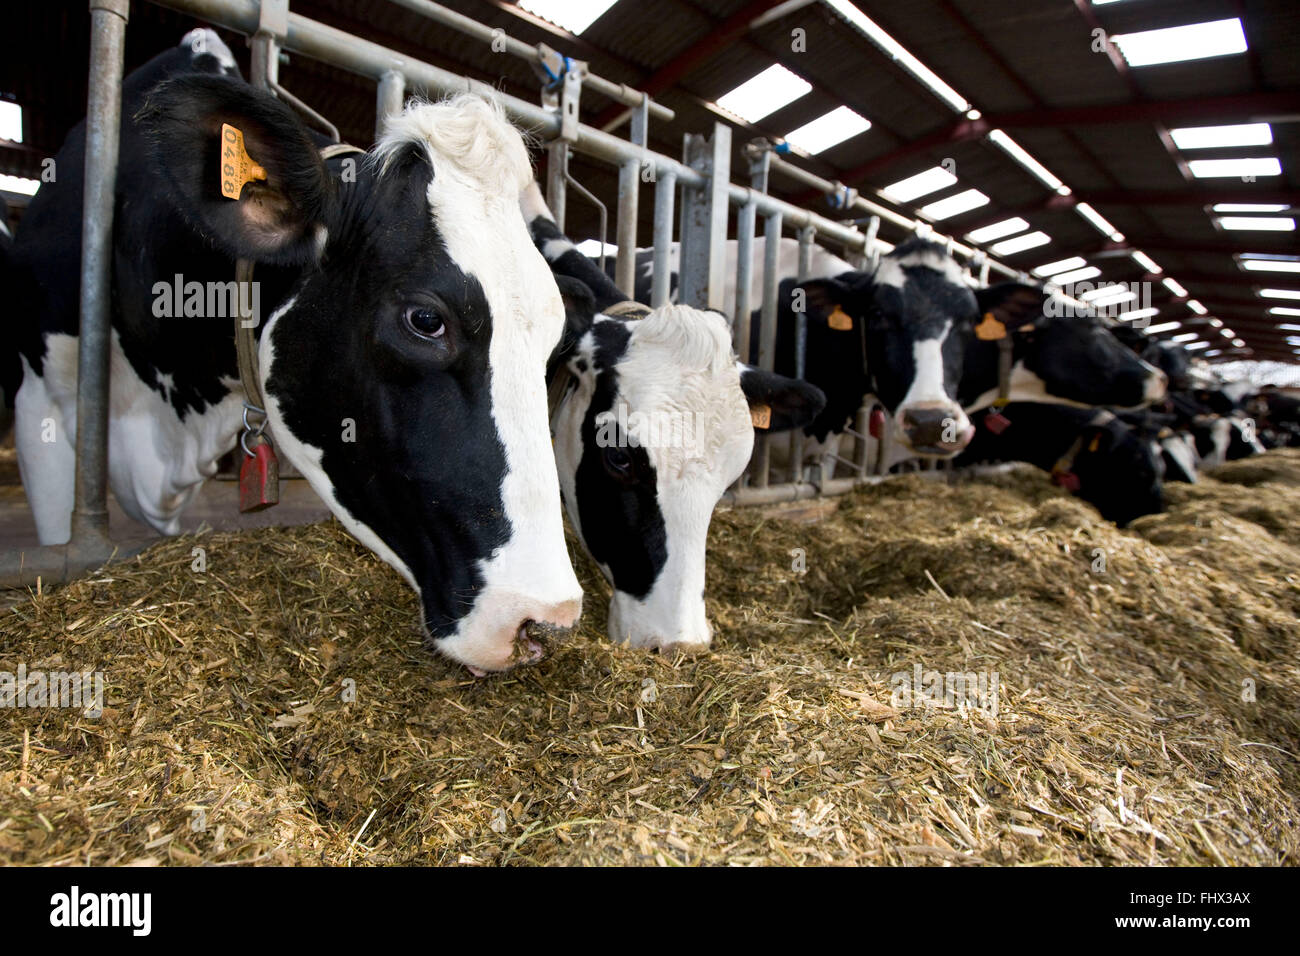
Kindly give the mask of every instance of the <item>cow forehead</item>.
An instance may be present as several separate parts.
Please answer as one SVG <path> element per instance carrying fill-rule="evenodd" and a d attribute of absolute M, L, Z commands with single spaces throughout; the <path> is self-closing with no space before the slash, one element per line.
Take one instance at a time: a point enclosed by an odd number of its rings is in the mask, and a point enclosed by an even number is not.
<path fill-rule="evenodd" d="M 724 319 L 718 314 L 681 306 L 665 306 L 643 319 L 625 323 L 618 320 L 599 320 L 583 341 L 580 353 L 599 364 L 598 372 L 615 374 L 617 384 L 610 409 L 596 409 L 599 415 L 613 415 L 645 449 L 661 481 L 678 481 L 700 473 L 712 477 L 732 469 L 738 457 L 747 457 L 752 443 L 752 425 Z M 608 323 L 618 322 L 620 337 Z"/>

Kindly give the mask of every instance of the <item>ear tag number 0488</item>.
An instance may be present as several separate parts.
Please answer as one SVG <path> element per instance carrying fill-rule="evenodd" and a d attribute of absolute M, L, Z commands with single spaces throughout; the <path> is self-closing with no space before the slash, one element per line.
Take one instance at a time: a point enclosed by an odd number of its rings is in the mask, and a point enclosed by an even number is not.
<path fill-rule="evenodd" d="M 238 200 L 244 185 L 253 180 L 265 181 L 267 177 L 266 170 L 252 160 L 245 148 L 243 134 L 241 130 L 223 122 L 221 129 L 221 192 L 224 197 Z"/>

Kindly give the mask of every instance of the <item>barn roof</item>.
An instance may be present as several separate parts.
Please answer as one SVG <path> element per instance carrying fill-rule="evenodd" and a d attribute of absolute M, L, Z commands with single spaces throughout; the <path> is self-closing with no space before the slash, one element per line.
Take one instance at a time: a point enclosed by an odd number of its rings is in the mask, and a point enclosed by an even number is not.
<path fill-rule="evenodd" d="M 1300 7 L 1291 0 L 1125 0 L 1098 5 L 1085 0 L 855 0 L 851 6 L 870 18 L 971 104 L 973 120 L 933 94 L 826 0 L 619 0 L 577 37 L 523 10 L 510 0 L 448 0 L 443 4 L 529 43 L 543 42 L 589 63 L 594 73 L 649 91 L 678 114 L 672 123 L 651 122 L 651 147 L 677 157 L 683 132 L 705 132 L 719 119 L 734 126 L 733 176 L 745 169 L 740 150 L 752 137 L 779 137 L 837 106 L 847 105 L 873 123 L 870 129 L 814 156 L 793 155 L 791 161 L 828 179 L 842 181 L 867 193 L 941 163 L 956 172 L 958 183 L 898 208 L 910 214 L 926 203 L 974 188 L 989 196 L 988 204 L 937 223 L 939 231 L 958 236 L 1016 215 L 1051 237 L 1051 243 L 1003 258 L 1019 269 L 1082 255 L 1108 281 L 1152 280 L 1157 324 L 1182 323 L 1165 335 L 1194 332 L 1224 359 L 1236 356 L 1214 320 L 1241 337 L 1257 359 L 1296 360 L 1283 325 L 1300 321 L 1268 310 L 1300 303 L 1260 298 L 1260 288 L 1300 289 L 1300 276 L 1242 271 L 1237 255 L 1300 256 L 1295 232 L 1237 232 L 1221 230 L 1209 208 L 1216 203 L 1272 203 L 1293 215 L 1300 201 Z M 0 64 L 0 95 L 24 106 L 24 144 L 0 144 L 0 172 L 33 177 L 85 111 L 89 17 L 81 5 L 22 4 L 9 12 L 9 36 L 22 37 Z M 538 86 L 527 64 L 431 22 L 406 7 L 378 0 L 291 0 L 291 10 L 535 102 Z M 1135 68 L 1094 40 L 1095 29 L 1111 35 L 1240 17 L 1249 48 L 1243 54 Z M 282 69 L 281 82 L 330 118 L 353 143 L 371 142 L 376 103 L 372 82 L 295 55 Z M 711 103 L 773 63 L 782 64 L 811 84 L 810 92 L 752 124 L 722 116 Z M 197 21 L 151 3 L 135 3 L 128 32 L 128 70 L 175 41 Z M 1272 146 L 1181 151 L 1167 135 L 1171 128 L 1253 122 L 1271 121 Z M 1193 179 L 1186 161 L 1241 156 L 1276 156 L 1282 174 L 1255 179 Z M 992 129 L 1002 129 L 1069 188 L 1069 196 L 1053 191 L 987 137 Z M 572 172 L 612 207 L 617 191 L 614 169 L 575 157 Z M 583 121 L 603 127 L 625 111 L 589 91 L 583 97 Z M 597 217 L 574 197 L 567 227 L 576 237 L 595 236 Z M 774 176 L 772 192 L 825 212 L 822 197 Z M 1104 235 L 1077 212 L 1080 201 L 1093 207 L 1123 238 Z M 249 54 L 242 37 L 224 33 L 246 71 Z M 1139 249 L 1164 270 L 1154 276 L 1130 255 Z M 652 203 L 641 203 L 641 237 L 648 242 Z M 904 235 L 886 224 L 881 235 L 895 242 Z M 1201 302 L 1208 315 L 1194 313 L 1187 299 Z"/>

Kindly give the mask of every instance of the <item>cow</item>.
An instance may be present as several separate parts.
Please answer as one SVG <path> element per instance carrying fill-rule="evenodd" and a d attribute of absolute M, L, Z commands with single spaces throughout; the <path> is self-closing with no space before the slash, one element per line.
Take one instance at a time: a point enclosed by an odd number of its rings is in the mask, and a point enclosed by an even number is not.
<path fill-rule="evenodd" d="M 796 311 L 804 311 L 808 321 L 805 378 L 827 393 L 827 407 L 804 431 L 820 443 L 841 430 L 870 390 L 895 417 L 903 440 L 918 453 L 946 456 L 957 453 L 971 435 L 969 420 L 954 399 L 963 352 L 977 313 L 975 299 L 962 270 L 942 245 L 918 237 L 898 246 L 882 258 L 874 272 L 855 271 L 848 262 L 815 245 L 808 279 L 796 282 L 798 241 L 784 238 L 778 247 L 778 290 L 775 370 L 793 376 Z M 749 362 L 758 361 L 762 244 L 755 251 Z M 636 296 L 647 302 L 654 269 L 649 249 L 638 253 Z M 728 280 L 724 288 L 724 308 L 730 315 L 735 309 L 735 264 L 738 245 L 728 241 Z M 680 249 L 676 243 L 670 250 L 670 265 Z"/>
<path fill-rule="evenodd" d="M 1162 396 L 1166 379 L 1160 371 L 1126 352 L 1099 319 L 1087 314 L 1071 315 L 1039 287 L 1012 281 L 977 290 L 943 245 L 914 237 L 883 256 L 874 272 L 854 271 L 848 263 L 815 246 L 809 278 L 802 282 L 789 277 L 797 263 L 798 241 L 784 238 L 778 249 L 778 310 L 774 369 L 793 375 L 796 305 L 801 305 L 807 320 L 806 378 L 827 393 L 827 408 L 804 430 L 813 440 L 805 449 L 812 457 L 829 448 L 868 394 L 873 394 L 892 416 L 892 433 L 899 438 L 904 453 L 950 458 L 968 444 L 973 432 L 967 415 L 999 400 L 1136 406 Z M 998 342 L 971 333 L 986 315 L 1003 329 L 1014 354 L 1008 382 L 1001 382 Z M 653 271 L 648 250 L 638 254 L 637 295 L 645 301 Z M 752 316 L 751 361 L 757 356 L 758 314 Z M 756 261 L 751 302 L 757 302 L 761 267 Z M 725 286 L 727 303 L 734 304 L 734 281 Z M 727 243 L 729 256 L 735 260 L 735 241 Z"/>
<path fill-rule="evenodd" d="M 706 542 L 712 511 L 726 489 L 741 475 L 753 449 L 755 422 L 773 432 L 803 426 L 820 412 L 825 397 L 812 385 L 743 365 L 734 357 L 727 322 L 718 312 L 671 304 L 653 310 L 629 300 L 559 229 L 535 184 L 525 192 L 521 206 L 535 241 L 555 273 L 566 302 L 566 334 L 554 357 L 552 429 L 563 499 L 571 525 L 613 589 L 608 618 L 609 638 L 633 646 L 694 652 L 709 646 L 712 636 L 704 605 Z"/>
<path fill-rule="evenodd" d="M 1053 482 L 1095 506 L 1104 518 L 1123 528 L 1139 516 L 1161 512 L 1164 506 L 1162 488 L 1163 462 L 1144 435 L 1108 411 L 1042 403 L 1011 403 L 1004 411 L 1015 427 L 999 431 L 977 426 L 975 438 L 955 462 L 959 467 L 986 462 L 1019 461 L 1030 463 L 1051 474 Z M 976 414 L 977 422 L 993 412 L 988 410 Z"/>
<path fill-rule="evenodd" d="M 323 158 L 318 142 L 281 99 L 245 84 L 228 49 L 213 31 L 200 29 L 125 79 L 113 237 L 108 467 L 112 491 L 125 512 L 164 534 L 177 533 L 180 513 L 240 434 L 248 397 L 237 370 L 234 318 L 203 304 L 202 289 L 227 288 L 240 260 L 254 264 L 252 299 L 259 384 L 275 446 L 303 475 L 351 534 L 399 572 L 419 595 L 425 632 L 434 648 L 480 675 L 541 658 L 546 638 L 575 625 L 582 595 L 565 548 L 558 482 L 545 414 L 545 365 L 564 324 L 563 301 L 520 216 L 517 196 L 533 175 L 523 138 L 491 101 L 465 94 L 440 103 L 413 102 L 391 120 L 381 141 L 370 154 Z M 18 460 L 43 544 L 67 541 L 73 497 L 82 193 L 85 123 L 74 129 L 55 161 L 62 175 L 36 192 L 9 258 L 10 296 L 22 373 L 15 411 Z M 233 145 L 222 124 L 242 133 L 244 151 L 261 172 L 228 199 L 220 190 Z M 192 315 L 167 319 L 173 279 L 201 290 Z"/>

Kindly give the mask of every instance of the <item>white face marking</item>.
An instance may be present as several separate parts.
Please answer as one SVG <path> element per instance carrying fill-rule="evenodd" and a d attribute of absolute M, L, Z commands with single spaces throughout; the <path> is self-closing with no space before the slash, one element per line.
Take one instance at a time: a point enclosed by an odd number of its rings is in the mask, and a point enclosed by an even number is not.
<path fill-rule="evenodd" d="M 875 283 L 901 289 L 907 279 L 905 268 L 925 267 L 935 271 L 952 284 L 968 288 L 969 282 L 963 270 L 952 258 L 933 249 L 922 248 L 901 257 L 884 256 L 874 276 Z"/>
<path fill-rule="evenodd" d="M 232 390 L 223 400 L 199 413 L 191 411 L 182 422 L 168 399 L 139 379 L 122 350 L 116 330 L 110 344 L 109 483 L 120 506 L 131 517 L 166 535 L 179 533 L 181 513 L 216 468 L 217 459 L 232 447 L 241 421 L 242 397 L 234 380 L 223 383 Z M 78 339 L 72 335 L 47 335 L 43 378 L 38 379 L 25 367 L 21 410 L 17 409 L 20 460 L 42 543 L 53 543 L 67 539 L 72 498 L 67 489 L 74 477 L 75 420 Z M 57 442 L 41 441 L 41 422 L 49 416 L 56 420 Z M 170 376 L 163 376 L 164 387 L 170 387 Z"/>
<path fill-rule="evenodd" d="M 943 346 L 954 325 L 949 319 L 938 337 L 916 341 L 913 345 L 914 379 L 894 415 L 900 435 L 906 435 L 905 420 L 908 409 L 914 406 L 943 406 L 945 413 L 953 419 L 954 436 L 968 435 L 971 426 L 965 411 L 948 395 L 944 387 Z"/>

